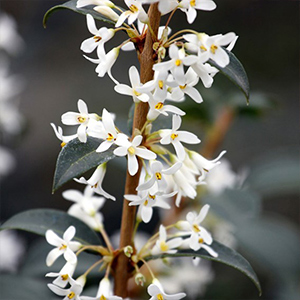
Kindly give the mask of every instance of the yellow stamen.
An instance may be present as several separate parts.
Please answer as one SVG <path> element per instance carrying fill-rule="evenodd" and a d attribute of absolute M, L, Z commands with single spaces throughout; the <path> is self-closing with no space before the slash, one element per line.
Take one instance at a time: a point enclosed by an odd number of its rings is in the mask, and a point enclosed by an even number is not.
<path fill-rule="evenodd" d="M 107 298 L 103 295 L 101 295 L 100 300 L 107 300 Z"/>
<path fill-rule="evenodd" d="M 214 55 L 215 53 L 218 48 L 216 45 L 212 44 L 210 48 L 210 50 Z"/>
<path fill-rule="evenodd" d="M 110 133 L 108 133 L 108 137 L 105 139 L 108 141 L 110 141 L 114 140 L 114 136 Z"/>
<path fill-rule="evenodd" d="M 67 296 L 69 299 L 73 299 L 75 297 L 75 293 L 74 292 L 70 292 Z"/>
<path fill-rule="evenodd" d="M 156 173 L 155 174 L 157 180 L 161 180 L 162 178 L 162 177 L 161 173 L 158 172 Z"/>
<path fill-rule="evenodd" d="M 155 109 L 161 109 L 163 107 L 163 103 L 161 102 L 160 102 L 155 105 Z"/>
<path fill-rule="evenodd" d="M 153 200 L 157 197 L 154 195 L 149 194 L 149 198 Z"/>
<path fill-rule="evenodd" d="M 101 41 L 102 37 L 98 36 L 95 36 L 92 38 L 96 41 L 94 42 L 98 42 Z"/>
<path fill-rule="evenodd" d="M 205 46 L 201 45 L 200 48 L 201 49 L 204 51 L 207 51 L 207 48 Z"/>
<path fill-rule="evenodd" d="M 63 250 L 67 248 L 68 247 L 64 244 L 62 244 L 60 248 L 59 249 L 59 250 Z"/>
<path fill-rule="evenodd" d="M 194 224 L 193 225 L 193 229 L 196 233 L 200 232 L 200 229 L 198 225 Z"/>
<path fill-rule="evenodd" d="M 134 155 L 135 154 L 135 150 L 134 147 L 130 146 L 132 147 L 129 147 L 127 151 L 130 153 L 128 154 Z"/>
<path fill-rule="evenodd" d="M 135 13 L 139 11 L 138 7 L 133 4 L 128 8 L 134 13 Z"/>
<path fill-rule="evenodd" d="M 157 294 L 157 299 L 160 300 L 164 300 L 163 296 L 161 295 L 163 294 Z"/>
<path fill-rule="evenodd" d="M 67 144 L 64 142 L 63 142 L 61 143 L 61 147 L 63 147 Z"/>
<path fill-rule="evenodd" d="M 169 249 L 168 245 L 164 242 L 166 241 L 161 241 L 160 244 L 161 251 L 165 252 L 166 251 Z"/>
<path fill-rule="evenodd" d="M 175 64 L 176 66 L 180 66 L 182 63 L 183 62 L 179 59 L 176 59 Z"/>
<path fill-rule="evenodd" d="M 85 119 L 87 118 L 80 116 L 77 118 L 78 122 L 83 123 L 87 120 Z"/>
<path fill-rule="evenodd" d="M 180 84 L 179 88 L 180 86 L 180 90 L 181 88 L 182 90 L 186 88 L 187 84 L 186 84 L 182 86 Z"/>
<path fill-rule="evenodd" d="M 176 137 L 177 139 L 178 135 L 179 134 L 173 134 L 175 133 L 171 134 L 172 141 L 173 139 L 174 141 Z"/>
<path fill-rule="evenodd" d="M 142 94 L 140 93 L 135 90 L 133 90 L 133 92 L 135 95 L 136 96 L 140 96 Z"/>
<path fill-rule="evenodd" d="M 65 281 L 69 278 L 68 274 L 63 274 L 65 275 L 61 275 L 61 279 L 64 281 Z"/>
<path fill-rule="evenodd" d="M 199 238 L 198 242 L 202 244 L 204 242 L 203 238 Z"/>
<path fill-rule="evenodd" d="M 148 201 L 147 199 L 144 203 L 144 206 L 147 206 L 148 205 Z"/>
<path fill-rule="evenodd" d="M 162 89 L 163 89 L 164 85 L 164 82 L 161 80 L 159 80 L 158 83 L 159 88 Z"/>
<path fill-rule="evenodd" d="M 196 0 L 191 0 L 190 3 L 190 4 L 193 8 L 196 4 Z"/>

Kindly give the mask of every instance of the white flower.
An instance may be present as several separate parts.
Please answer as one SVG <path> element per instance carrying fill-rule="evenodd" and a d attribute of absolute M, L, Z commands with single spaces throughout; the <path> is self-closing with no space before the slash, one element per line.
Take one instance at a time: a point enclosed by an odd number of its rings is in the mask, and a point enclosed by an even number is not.
<path fill-rule="evenodd" d="M 115 197 L 109 194 L 103 190 L 102 185 L 103 180 L 106 172 L 106 163 L 102 163 L 104 164 L 99 165 L 94 172 L 90 178 L 91 179 L 86 180 L 83 176 L 79 179 L 73 179 L 79 183 L 86 184 L 93 188 L 93 191 L 98 194 L 101 195 L 102 195 L 106 198 L 110 199 L 115 200 Z"/>
<path fill-rule="evenodd" d="M 196 9 L 198 10 L 202 10 L 209 11 L 213 10 L 216 8 L 216 4 L 211 0 L 182 0 L 179 5 L 178 7 L 183 11 L 186 13 L 187 17 L 188 23 L 193 23 L 197 15 L 197 13 Z"/>
<path fill-rule="evenodd" d="M 96 11 L 107 18 L 113 21 L 113 22 L 117 22 L 119 18 L 119 15 L 111 8 L 107 6 L 100 6 L 102 5 L 92 8 Z"/>
<path fill-rule="evenodd" d="M 167 241 L 167 233 L 165 227 L 162 225 L 160 225 L 159 232 L 159 237 L 155 245 L 151 251 L 151 254 L 155 255 L 161 253 L 170 253 L 170 254 L 174 253 L 178 252 L 176 251 L 178 250 L 173 248 L 178 248 L 182 243 L 182 238 L 174 238 Z"/>
<path fill-rule="evenodd" d="M 56 128 L 55 124 L 51 123 L 50 124 L 52 127 L 57 138 L 62 141 L 61 145 L 62 147 L 64 146 L 70 141 L 77 137 L 77 134 L 72 135 L 68 136 L 64 136 L 63 133 L 63 131 L 61 127 L 59 126 Z"/>
<path fill-rule="evenodd" d="M 184 94 L 186 94 L 192 98 L 195 102 L 199 103 L 203 102 L 203 100 L 200 94 L 196 88 L 193 87 L 198 84 L 199 78 L 194 70 L 190 67 L 186 73 L 185 76 L 185 84 L 183 85 L 178 86 L 172 89 L 172 91 L 171 96 L 172 100 L 177 101 L 181 100 L 184 96 Z"/>
<path fill-rule="evenodd" d="M 146 102 L 149 100 L 149 96 L 145 94 L 141 93 L 137 91 L 137 88 L 141 86 L 140 77 L 139 73 L 136 67 L 135 66 L 131 66 L 129 70 L 129 76 L 131 84 L 131 87 L 127 85 L 123 84 L 117 84 L 114 89 L 117 92 L 124 95 L 128 95 L 133 97 L 134 102 L 138 102 L 143 101 L 141 102 Z"/>
<path fill-rule="evenodd" d="M 48 277 L 56 277 L 56 278 L 53 282 L 54 285 L 64 288 L 69 282 L 69 280 L 73 275 L 77 265 L 77 263 L 73 264 L 69 262 L 66 262 L 66 263 L 63 267 L 59 272 L 51 272 L 46 274 L 45 276 Z"/>
<path fill-rule="evenodd" d="M 98 64 L 98 65 L 95 70 L 99 77 L 105 77 L 103 76 L 107 73 L 112 80 L 116 84 L 120 83 L 113 77 L 111 73 L 111 69 L 118 57 L 120 49 L 120 47 L 115 47 L 102 57 L 97 59 L 93 59 L 88 57 L 84 55 L 84 57 L 93 63 Z"/>
<path fill-rule="evenodd" d="M 66 199 L 75 203 L 69 209 L 67 213 L 81 220 L 93 229 L 98 230 L 101 225 L 103 221 L 103 215 L 97 211 L 104 205 L 105 201 L 104 197 L 99 197 L 93 196 L 94 190 L 90 186 L 86 186 L 83 194 L 76 190 L 68 190 L 63 192 L 62 196 Z"/>
<path fill-rule="evenodd" d="M 163 70 L 168 71 L 166 70 L 170 70 L 174 77 L 176 82 L 180 85 L 185 85 L 184 66 L 189 66 L 197 62 L 198 58 L 194 55 L 190 55 L 186 56 L 186 54 L 183 48 L 179 49 L 176 45 L 172 44 L 169 49 L 169 55 L 171 59 L 171 60 L 164 62 L 158 63 L 153 66 L 153 70 L 161 72 Z"/>
<path fill-rule="evenodd" d="M 91 53 L 93 51 L 97 48 L 97 53 L 100 58 L 105 56 L 105 54 L 104 43 L 111 39 L 114 35 L 115 31 L 112 29 L 108 29 L 105 27 L 103 27 L 98 30 L 96 27 L 95 21 L 91 14 L 87 14 L 86 19 L 87 17 L 87 25 L 89 30 L 94 36 L 83 41 L 80 48 L 83 51 L 87 53 Z"/>
<path fill-rule="evenodd" d="M 185 131 L 178 131 L 179 128 L 181 124 L 181 117 L 177 115 L 173 115 L 172 122 L 172 129 L 170 129 L 160 130 L 160 135 L 162 139 L 160 141 L 161 144 L 166 145 L 171 143 L 174 147 L 179 160 L 182 161 L 185 159 L 186 153 L 184 148 L 182 144 L 180 143 L 182 142 L 190 144 L 196 144 L 200 143 L 200 141 L 195 134 Z"/>
<path fill-rule="evenodd" d="M 54 249 L 50 251 L 46 259 L 46 262 L 47 266 L 51 266 L 59 256 L 64 255 L 65 260 L 69 262 L 74 264 L 77 262 L 77 258 L 74 252 L 75 251 L 76 251 L 81 247 L 81 243 L 75 241 L 71 241 L 75 235 L 76 231 L 75 227 L 74 226 L 70 226 L 64 233 L 62 238 L 61 238 L 51 230 L 47 230 L 45 236 L 48 243 L 56 247 Z"/>
<path fill-rule="evenodd" d="M 96 152 L 103 152 L 109 149 L 115 142 L 117 138 L 118 134 L 118 133 L 115 127 L 112 115 L 105 109 L 103 109 L 102 116 L 103 131 L 99 133 L 99 137 L 104 140 L 99 146 L 96 150 Z"/>
<path fill-rule="evenodd" d="M 108 278 L 105 277 L 100 281 L 98 290 L 97 295 L 96 297 L 89 297 L 83 296 L 82 295 L 81 300 L 122 300 L 122 298 L 118 296 L 114 296 L 112 292 L 112 289 L 111 284 Z"/>
<path fill-rule="evenodd" d="M 160 161 L 154 160 L 156 161 L 150 162 L 150 168 L 152 175 L 147 181 L 139 185 L 136 190 L 138 191 L 147 190 L 154 186 L 156 190 L 160 192 L 164 192 L 166 190 L 167 186 L 167 182 L 164 175 L 171 175 L 178 171 L 181 167 L 182 163 L 178 162 L 174 164 L 169 168 L 165 169 L 163 169 L 163 165 Z"/>
<path fill-rule="evenodd" d="M 161 114 L 167 116 L 168 116 L 168 112 L 170 112 L 174 114 L 182 116 L 186 113 L 177 107 L 172 105 L 165 105 L 163 101 L 155 101 L 151 95 L 148 102 L 149 104 L 149 110 L 147 115 L 147 119 L 151 121 L 153 121 Z"/>
<path fill-rule="evenodd" d="M 69 299 L 76 300 L 81 300 L 81 299 L 80 295 L 83 289 L 83 288 L 82 284 L 76 281 L 72 278 L 70 276 L 69 281 L 70 285 L 71 283 L 71 287 L 67 289 L 63 289 L 52 284 L 48 284 L 49 289 L 59 296 L 66 296 L 62 299 L 65 300 L 71 300 Z"/>
<path fill-rule="evenodd" d="M 141 3 L 146 4 L 152 4 L 158 2 L 158 10 L 162 13 L 160 14 L 164 15 L 170 12 L 175 9 L 178 5 L 178 1 L 176 0 L 140 0 Z"/>
<path fill-rule="evenodd" d="M 166 209 L 170 209 L 170 205 L 169 204 L 165 202 L 163 198 L 168 198 L 174 196 L 176 192 L 174 192 L 170 194 L 166 194 L 166 195 L 159 193 L 152 189 L 148 190 L 139 192 L 138 195 L 124 195 L 124 198 L 132 202 L 128 204 L 130 205 L 128 206 L 135 206 L 139 205 L 139 210 L 138 214 L 142 217 L 143 222 L 147 223 L 151 220 L 153 213 L 153 207 L 160 207 Z"/>
<path fill-rule="evenodd" d="M 205 218 L 207 214 L 209 209 L 209 204 L 208 206 L 207 204 L 203 206 L 198 215 L 194 212 L 189 212 L 186 217 L 187 221 L 183 221 L 179 222 L 183 228 L 187 230 L 189 234 L 191 234 L 190 238 L 188 239 L 189 243 L 189 246 L 192 250 L 197 251 L 202 248 L 206 250 L 211 256 L 216 257 L 219 255 L 209 246 L 207 246 L 212 244 L 213 240 L 210 234 L 203 226 L 200 226 L 201 223 Z"/>
<path fill-rule="evenodd" d="M 113 2 L 106 0 L 78 0 L 76 6 L 78 8 L 79 8 L 90 5 L 104 6 L 108 6 L 109 7 L 114 8 L 115 6 Z"/>
<path fill-rule="evenodd" d="M 87 140 L 87 136 L 86 131 L 89 124 L 90 120 L 97 120 L 97 116 L 94 114 L 90 114 L 88 113 L 88 109 L 86 104 L 82 99 L 78 100 L 78 107 L 79 113 L 73 112 L 68 112 L 62 115 L 61 120 L 63 124 L 68 125 L 79 125 L 78 129 L 77 130 L 77 134 L 78 138 L 80 141 L 85 143 Z"/>
<path fill-rule="evenodd" d="M 153 283 L 149 285 L 147 290 L 149 294 L 152 297 L 148 300 L 178 300 L 183 298 L 187 295 L 184 293 L 170 294 L 166 294 L 163 290 L 163 289 L 160 283 L 156 280 L 155 279 L 155 284 Z"/>
<path fill-rule="evenodd" d="M 120 15 L 118 20 L 116 24 L 114 25 L 117 27 L 121 26 L 125 21 L 128 17 L 128 24 L 130 25 L 137 19 L 141 21 L 142 23 L 146 23 L 149 21 L 148 16 L 142 6 L 140 2 L 141 1 L 133 0 L 124 0 L 124 1 L 129 8 L 129 10 L 125 11 Z"/>
<path fill-rule="evenodd" d="M 155 159 L 157 155 L 153 152 L 144 148 L 138 146 L 142 143 L 143 138 L 141 135 L 135 136 L 132 142 L 128 141 L 128 137 L 127 136 L 123 134 L 119 134 L 119 136 L 116 142 L 116 144 L 120 146 L 114 150 L 114 154 L 118 156 L 126 156 L 127 154 L 128 162 L 128 171 L 131 176 L 133 176 L 137 173 L 138 169 L 138 161 L 136 156 L 138 156 L 144 159 L 151 160 Z"/>

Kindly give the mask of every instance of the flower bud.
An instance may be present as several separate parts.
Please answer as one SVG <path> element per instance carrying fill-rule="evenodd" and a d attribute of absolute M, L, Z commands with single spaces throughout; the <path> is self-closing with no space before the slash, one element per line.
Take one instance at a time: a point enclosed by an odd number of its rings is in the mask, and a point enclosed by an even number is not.
<path fill-rule="evenodd" d="M 119 19 L 119 15 L 113 11 L 110 7 L 106 6 L 97 6 L 93 8 L 93 9 L 109 19 L 115 22 Z"/>
<path fill-rule="evenodd" d="M 146 279 L 144 275 L 140 273 L 137 273 L 135 277 L 135 281 L 137 285 L 143 286 L 146 281 Z"/>
<path fill-rule="evenodd" d="M 133 249 L 132 246 L 129 245 L 129 246 L 124 247 L 124 251 L 123 249 L 125 255 L 129 258 L 130 258 L 133 253 Z"/>

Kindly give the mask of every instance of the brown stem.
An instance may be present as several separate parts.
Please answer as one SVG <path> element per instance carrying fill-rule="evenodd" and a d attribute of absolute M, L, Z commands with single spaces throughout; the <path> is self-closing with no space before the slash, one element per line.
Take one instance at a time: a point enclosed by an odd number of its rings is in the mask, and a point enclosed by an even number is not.
<path fill-rule="evenodd" d="M 115 295 L 120 296 L 124 298 L 128 296 L 127 283 L 134 269 L 130 263 L 130 259 L 122 252 L 118 255 L 114 268 L 115 270 L 115 284 L 114 291 Z M 132 245 L 132 237 L 134 228 L 136 211 L 136 206 L 128 206 L 128 201 L 124 199 L 123 204 L 123 209 L 121 227 L 119 248 L 121 249 L 128 245 Z M 153 50 L 153 38 L 149 29 L 147 33 L 143 50 L 139 55 L 140 69 L 141 82 L 144 83 L 152 79 L 153 79 L 153 72 L 152 68 L 154 63 Z M 136 105 L 133 123 L 133 135 L 135 132 L 135 128 L 141 130 L 147 119 L 148 107 L 147 103 L 140 102 Z M 131 177 L 127 171 L 125 190 L 125 194 L 136 194 L 136 188 L 138 184 L 142 164 L 139 159 L 139 168 L 137 174 Z M 160 19 L 160 14 L 157 3 L 150 6 L 148 14 L 152 31 L 157 35 Z"/>

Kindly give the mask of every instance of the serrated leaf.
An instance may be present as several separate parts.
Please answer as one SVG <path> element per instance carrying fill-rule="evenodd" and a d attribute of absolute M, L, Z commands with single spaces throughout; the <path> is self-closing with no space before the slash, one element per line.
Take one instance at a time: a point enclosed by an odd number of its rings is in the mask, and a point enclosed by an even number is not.
<path fill-rule="evenodd" d="M 43 25 L 46 29 L 46 25 L 49 18 L 52 13 L 57 11 L 59 10 L 66 9 L 71 10 L 77 13 L 85 15 L 90 14 L 94 17 L 92 18 L 109 23 L 114 25 L 116 23 L 102 15 L 94 10 L 90 7 L 77 8 L 76 6 L 77 0 L 72 0 L 59 5 L 57 5 L 49 9 L 45 14 L 43 20 Z"/>
<path fill-rule="evenodd" d="M 84 223 L 78 219 L 69 215 L 63 211 L 51 209 L 35 209 L 31 210 L 28 210 L 15 215 L 1 225 L 0 230 L 15 229 L 22 230 L 34 233 L 43 236 L 45 235 L 46 231 L 50 229 L 57 233 L 61 237 L 65 231 L 69 226 L 73 225 L 76 229 L 76 234 L 73 240 L 76 240 L 83 244 L 87 244 L 98 245 L 102 244 L 102 243 L 98 235 L 89 227 Z"/>
<path fill-rule="evenodd" d="M 159 259 L 167 257 L 198 257 L 222 263 L 232 267 L 238 270 L 243 273 L 252 280 L 261 295 L 261 287 L 258 279 L 256 274 L 248 261 L 241 255 L 234 250 L 229 248 L 222 244 L 216 241 L 214 241 L 211 246 L 218 254 L 218 257 L 213 257 L 208 254 L 203 248 L 198 251 L 194 251 L 190 249 L 184 250 L 180 250 L 176 253 L 172 254 L 167 254 L 167 253 L 145 257 L 145 260 L 148 261 L 155 259 Z"/>
<path fill-rule="evenodd" d="M 89 170 L 96 167 L 101 164 L 106 162 L 114 158 L 113 150 L 117 147 L 113 145 L 107 151 L 99 153 L 95 151 L 103 140 L 91 137 L 88 137 L 87 142 L 85 143 L 80 142 L 77 138 L 70 141 L 64 146 L 59 154 L 56 165 L 56 168 L 54 176 L 53 189 L 52 191 L 54 192 L 64 184 L 69 181 L 76 177 L 80 176 Z"/>
<path fill-rule="evenodd" d="M 230 59 L 230 63 L 224 68 L 221 67 L 211 59 L 208 62 L 215 67 L 224 75 L 231 80 L 234 84 L 238 86 L 244 94 L 247 100 L 247 104 L 249 102 L 250 92 L 250 88 L 248 78 L 244 68 L 240 61 L 237 58 L 234 54 L 229 51 L 225 49 L 224 49 L 227 53 L 228 54 Z"/>

